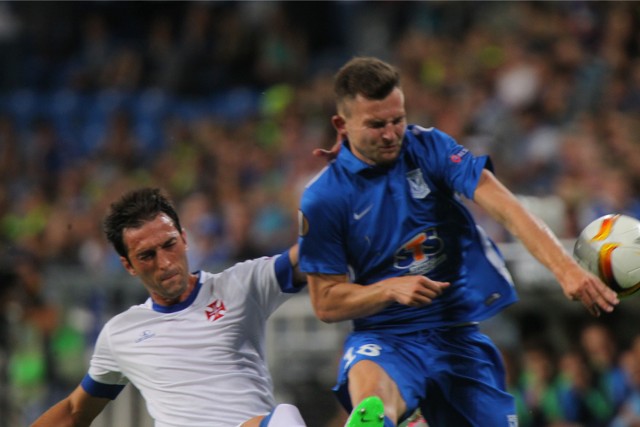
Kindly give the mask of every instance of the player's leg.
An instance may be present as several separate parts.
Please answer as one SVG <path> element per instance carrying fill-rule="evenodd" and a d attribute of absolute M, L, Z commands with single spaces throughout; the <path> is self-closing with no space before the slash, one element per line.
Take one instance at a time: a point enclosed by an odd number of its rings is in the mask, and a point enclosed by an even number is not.
<path fill-rule="evenodd" d="M 414 412 L 414 414 L 398 426 L 401 427 L 428 427 L 427 423 L 420 410 L 419 409 Z"/>
<path fill-rule="evenodd" d="M 307 427 L 297 407 L 290 404 L 280 404 L 267 416 L 260 422 L 260 427 Z"/>
<path fill-rule="evenodd" d="M 237 427 L 307 427 L 297 407 L 289 404 L 281 404 L 276 406 L 272 412 L 265 416 L 257 416 L 245 422 Z"/>
<path fill-rule="evenodd" d="M 515 402 L 512 396 L 506 392 L 505 375 L 502 359 L 498 350 L 488 337 L 478 331 L 476 326 L 450 330 L 433 336 L 431 340 L 438 341 L 437 350 L 431 360 L 433 367 L 441 374 L 432 376 L 427 386 L 426 398 L 420 408 L 430 427 L 446 427 L 454 425 L 458 427 L 517 427 L 517 418 L 515 414 Z"/>
<path fill-rule="evenodd" d="M 339 366 L 338 382 L 334 389 L 337 398 L 350 415 L 359 413 L 354 408 L 361 410 L 372 404 L 364 399 L 376 396 L 384 403 L 384 427 L 396 427 L 400 421 L 409 417 L 418 406 L 424 392 L 428 373 L 424 372 L 422 360 L 426 350 L 420 346 L 415 346 L 415 339 L 364 331 L 358 331 L 350 334 L 345 343 L 345 350 Z M 356 423 L 346 426 L 351 427 L 360 425 Z M 353 415 L 349 421 L 355 423 Z"/>
<path fill-rule="evenodd" d="M 351 424 L 347 422 L 346 427 L 354 427 L 362 425 L 355 421 L 363 418 L 367 420 L 379 418 L 381 422 L 370 424 L 374 426 L 395 427 L 397 421 L 406 410 L 406 405 L 395 382 L 380 365 L 370 360 L 360 360 L 349 371 L 349 393 L 352 403 L 355 407 L 350 416 Z M 385 416 L 380 419 L 380 411 Z"/>
<path fill-rule="evenodd" d="M 250 419 L 244 422 L 237 426 L 238 427 L 260 427 L 261 421 L 266 417 L 264 416 L 258 416 Z"/>

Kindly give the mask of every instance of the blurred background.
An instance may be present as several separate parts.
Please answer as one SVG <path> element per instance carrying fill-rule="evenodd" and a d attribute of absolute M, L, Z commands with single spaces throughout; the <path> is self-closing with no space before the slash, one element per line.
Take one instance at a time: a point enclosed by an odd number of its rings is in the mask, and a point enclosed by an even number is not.
<path fill-rule="evenodd" d="M 498 177 L 555 231 L 570 251 L 580 228 L 605 213 L 623 213 L 640 218 L 640 2 L 446 2 L 359 1 L 289 2 L 272 1 L 150 2 L 95 1 L 69 2 L 0 2 L 0 11 L 0 427 L 24 426 L 73 389 L 84 375 L 97 332 L 108 318 L 147 297 L 143 287 L 127 275 L 101 233 L 100 223 L 110 202 L 132 187 L 151 185 L 164 188 L 176 202 L 189 236 L 192 268 L 216 271 L 246 258 L 279 253 L 297 237 L 297 200 L 305 183 L 325 165 L 310 152 L 333 144 L 335 138 L 329 119 L 333 113 L 332 74 L 353 55 L 377 55 L 401 68 L 409 122 L 442 129 L 477 154 L 491 154 Z M 581 306 L 566 300 L 554 280 L 506 232 L 474 208 L 475 217 L 501 246 L 520 291 L 521 301 L 482 326 L 504 352 L 510 389 L 517 398 L 521 427 L 640 426 L 640 296 L 625 298 L 616 312 L 594 321 Z M 285 305 L 271 321 L 267 346 L 278 399 L 298 404 L 311 427 L 341 427 L 345 416 L 331 395 L 342 340 L 349 324 L 325 325 L 315 319 L 304 293 Z M 107 427 L 151 426 L 141 398 L 129 387 L 94 424 Z"/>

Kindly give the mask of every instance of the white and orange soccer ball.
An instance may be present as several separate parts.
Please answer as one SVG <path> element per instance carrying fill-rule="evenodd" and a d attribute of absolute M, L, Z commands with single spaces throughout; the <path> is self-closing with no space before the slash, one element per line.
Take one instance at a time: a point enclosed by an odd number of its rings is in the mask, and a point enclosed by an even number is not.
<path fill-rule="evenodd" d="M 640 221 L 633 217 L 617 214 L 609 214 L 601 217 L 593 221 L 582 230 L 575 243 L 573 255 L 580 265 L 597 276 L 621 297 L 626 297 L 640 290 Z"/>

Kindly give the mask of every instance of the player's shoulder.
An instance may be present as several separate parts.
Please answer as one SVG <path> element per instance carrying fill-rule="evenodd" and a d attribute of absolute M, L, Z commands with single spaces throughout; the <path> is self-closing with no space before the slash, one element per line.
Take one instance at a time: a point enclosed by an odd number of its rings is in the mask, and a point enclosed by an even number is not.
<path fill-rule="evenodd" d="M 305 188 L 326 186 L 329 185 L 338 185 L 343 184 L 349 179 L 345 175 L 344 167 L 343 167 L 338 159 L 335 159 L 330 162 L 308 181 Z"/>
<path fill-rule="evenodd" d="M 440 144 L 444 142 L 448 142 L 453 140 L 453 138 L 445 132 L 434 127 L 424 127 L 414 124 L 408 124 L 406 132 L 410 141 L 416 141 L 425 144 Z"/>
<path fill-rule="evenodd" d="M 437 162 L 448 157 L 452 151 L 457 150 L 458 145 L 454 139 L 446 133 L 434 127 L 427 128 L 416 125 L 408 125 L 405 134 L 405 138 L 406 154 L 413 158 L 427 160 L 430 162 Z"/>
<path fill-rule="evenodd" d="M 271 256 L 263 256 L 259 257 L 240 261 L 232 265 L 217 273 L 203 272 L 201 276 L 202 286 L 205 288 L 226 286 L 236 282 L 249 283 L 252 275 L 269 275 L 273 274 L 275 257 Z"/>
<path fill-rule="evenodd" d="M 259 256 L 259 257 L 243 260 L 236 263 L 225 269 L 222 273 L 231 273 L 235 271 L 251 270 L 265 265 L 273 261 L 274 257 L 272 256 Z"/>
<path fill-rule="evenodd" d="M 338 162 L 334 161 L 327 165 L 312 178 L 306 185 L 303 194 L 303 201 L 322 200 L 326 202 L 330 201 L 334 202 L 338 199 L 344 197 L 344 194 L 349 191 L 352 183 L 348 175 Z"/>
<path fill-rule="evenodd" d="M 142 321 L 146 321 L 151 317 L 157 316 L 152 308 L 152 301 L 149 299 L 141 304 L 134 305 L 110 318 L 104 325 L 103 329 L 111 333 L 119 330 L 123 328 L 127 328 L 134 324 Z"/>

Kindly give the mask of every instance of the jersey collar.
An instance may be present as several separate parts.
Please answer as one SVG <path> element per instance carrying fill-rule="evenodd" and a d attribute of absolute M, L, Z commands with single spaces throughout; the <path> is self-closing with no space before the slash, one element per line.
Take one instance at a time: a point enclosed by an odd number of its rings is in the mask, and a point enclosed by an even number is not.
<path fill-rule="evenodd" d="M 193 289 L 188 298 L 183 301 L 179 303 L 167 306 L 160 305 L 152 301 L 152 310 L 163 313 L 172 313 L 180 311 L 188 307 L 193 303 L 197 296 L 201 287 L 201 272 L 197 272 L 198 279 Z"/>
<path fill-rule="evenodd" d="M 385 172 L 389 170 L 389 167 L 382 167 L 368 164 L 356 157 L 350 149 L 348 140 L 343 140 L 340 151 L 336 160 L 351 173 L 357 174 L 364 171 L 381 172 Z M 405 130 L 405 136 L 403 139 L 400 155 L 402 155 L 406 148 L 408 141 Z"/>

